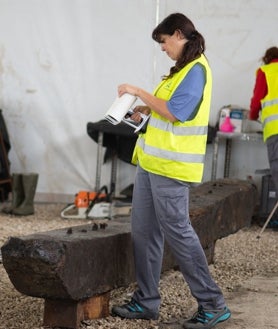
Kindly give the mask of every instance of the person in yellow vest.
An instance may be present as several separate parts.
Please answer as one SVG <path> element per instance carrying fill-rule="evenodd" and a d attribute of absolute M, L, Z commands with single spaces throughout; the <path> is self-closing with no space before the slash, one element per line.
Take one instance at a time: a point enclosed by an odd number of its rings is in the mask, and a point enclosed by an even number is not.
<path fill-rule="evenodd" d="M 250 103 L 249 120 L 256 120 L 260 117 L 263 129 L 263 138 L 265 143 L 266 143 L 271 176 L 276 188 L 276 195 L 278 198 L 278 47 L 272 47 L 267 49 L 262 59 L 263 65 L 256 70 L 256 78 L 252 97 Z M 269 227 L 278 228 L 278 223 L 277 218 L 272 218 L 267 226 Z"/>
<path fill-rule="evenodd" d="M 112 315 L 130 319 L 158 319 L 161 299 L 159 291 L 159 283 L 163 256 L 164 240 L 169 244 L 185 280 L 198 304 L 198 309 L 192 318 L 185 320 L 184 328 L 211 328 L 220 322 L 227 320 L 231 315 L 220 289 L 210 274 L 206 258 L 198 237 L 191 224 L 189 216 L 189 191 L 191 183 L 200 183 L 203 175 L 212 87 L 211 70 L 204 54 L 205 46 L 204 38 L 195 28 L 191 20 L 181 13 L 174 13 L 165 18 L 152 32 L 152 38 L 160 44 L 161 48 L 175 63 L 152 94 L 136 86 L 125 84 L 118 85 L 118 95 L 121 96 L 126 93 L 137 96 L 145 105 L 135 107 L 132 120 L 140 121 L 140 113 L 151 114 L 146 130 L 139 135 L 133 156 L 133 163 L 137 164 L 137 169 L 133 192 L 131 221 L 137 288 L 130 301 L 122 305 L 113 306 Z"/>

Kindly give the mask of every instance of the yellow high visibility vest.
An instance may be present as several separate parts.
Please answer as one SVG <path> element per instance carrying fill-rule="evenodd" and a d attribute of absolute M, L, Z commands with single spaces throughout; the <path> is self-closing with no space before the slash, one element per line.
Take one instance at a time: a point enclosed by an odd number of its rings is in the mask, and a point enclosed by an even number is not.
<path fill-rule="evenodd" d="M 266 96 L 261 100 L 261 106 L 262 110 L 261 113 L 261 117 L 263 129 L 263 137 L 265 142 L 269 137 L 278 134 L 278 63 L 273 63 L 261 66 L 261 70 L 265 73 L 268 91 Z"/>
<path fill-rule="evenodd" d="M 139 163 L 142 168 L 147 171 L 156 174 L 171 178 L 189 182 L 201 182 L 203 175 L 207 136 L 209 113 L 211 100 L 212 82 L 211 71 L 205 56 L 201 55 L 199 58 L 191 62 L 172 77 L 162 81 L 154 91 L 154 95 L 161 99 L 169 100 L 179 85 L 190 70 L 196 63 L 200 63 L 204 68 L 206 76 L 206 81 L 203 94 L 203 98 L 200 104 L 196 116 L 191 120 L 184 122 L 177 121 L 173 123 L 152 111 L 146 132 L 140 135 L 137 141 L 133 155 L 133 164 Z"/>

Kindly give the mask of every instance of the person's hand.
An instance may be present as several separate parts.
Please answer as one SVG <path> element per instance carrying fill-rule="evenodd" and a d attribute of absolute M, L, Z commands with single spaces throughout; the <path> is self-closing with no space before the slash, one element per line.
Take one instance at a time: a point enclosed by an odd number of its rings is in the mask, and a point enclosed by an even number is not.
<path fill-rule="evenodd" d="M 132 109 L 133 114 L 130 117 L 133 121 L 138 122 L 138 123 L 142 121 L 141 113 L 142 114 L 148 115 L 150 113 L 150 109 L 146 106 L 136 106 L 136 107 Z"/>
<path fill-rule="evenodd" d="M 150 108 L 148 106 L 144 106 L 141 105 L 137 106 L 133 109 L 134 114 L 135 113 L 138 112 L 142 113 L 146 115 L 149 115 L 150 113 Z"/>
<path fill-rule="evenodd" d="M 119 97 L 126 93 L 136 96 L 137 96 L 137 95 L 139 88 L 135 86 L 127 84 L 122 84 L 118 86 L 118 93 Z"/>

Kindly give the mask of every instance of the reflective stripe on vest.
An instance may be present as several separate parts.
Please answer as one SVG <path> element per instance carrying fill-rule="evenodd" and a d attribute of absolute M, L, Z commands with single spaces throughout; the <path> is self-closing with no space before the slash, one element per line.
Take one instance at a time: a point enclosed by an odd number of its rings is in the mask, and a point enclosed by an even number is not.
<path fill-rule="evenodd" d="M 193 154 L 183 153 L 173 152 L 161 149 L 156 148 L 148 145 L 145 145 L 144 139 L 140 138 L 138 142 L 139 146 L 144 149 L 145 152 L 153 156 L 159 157 L 170 160 L 177 160 L 183 162 L 187 162 L 202 163 L 204 162 L 204 158 L 205 156 L 201 154 Z"/>
<path fill-rule="evenodd" d="M 172 77 L 161 82 L 155 90 L 154 95 L 161 99 L 168 100 L 170 99 L 179 85 L 190 70 L 196 63 L 200 63 L 204 68 L 206 76 L 206 81 L 204 89 L 202 102 L 200 104 L 196 116 L 191 120 L 183 122 L 178 121 L 173 123 L 162 117 L 153 111 L 148 124 L 146 133 L 140 135 L 137 141 L 133 156 L 133 164 L 139 162 L 141 167 L 147 171 L 170 178 L 191 182 L 201 182 L 203 173 L 205 156 L 207 135 L 212 83 L 210 70 L 206 58 L 202 55 L 201 57 L 193 61 L 186 66 Z"/>
<path fill-rule="evenodd" d="M 278 98 L 273 100 L 267 101 L 262 101 L 262 109 L 268 106 L 272 106 L 273 105 L 278 104 Z"/>
<path fill-rule="evenodd" d="M 152 118 L 151 122 L 149 124 L 155 128 L 173 133 L 175 135 L 185 136 L 188 135 L 203 135 L 207 134 L 208 128 L 207 126 L 179 126 L 169 125 L 169 122 L 163 121 L 162 121 L 156 118 Z"/>
<path fill-rule="evenodd" d="M 262 123 L 263 128 L 264 130 L 265 125 L 267 125 L 269 123 L 276 121 L 278 121 L 278 114 L 274 114 L 276 115 L 271 115 L 264 119 L 263 125 Z"/>

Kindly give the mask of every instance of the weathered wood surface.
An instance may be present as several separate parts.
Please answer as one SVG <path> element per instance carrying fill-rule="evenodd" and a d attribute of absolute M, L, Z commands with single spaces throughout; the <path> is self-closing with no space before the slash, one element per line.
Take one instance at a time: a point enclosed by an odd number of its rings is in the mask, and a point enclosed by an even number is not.
<path fill-rule="evenodd" d="M 19 292 L 30 296 L 56 300 L 80 301 L 99 294 L 105 293 L 117 287 L 127 285 L 134 280 L 133 256 L 132 251 L 129 218 L 118 218 L 110 221 L 105 229 L 93 230 L 92 225 L 85 225 L 73 227 L 71 232 L 67 228 L 18 237 L 11 237 L 1 249 L 4 266 L 12 283 Z M 249 181 L 222 179 L 200 185 L 191 189 L 190 212 L 192 224 L 200 238 L 203 247 L 206 252 L 209 263 L 212 263 L 215 242 L 219 239 L 229 235 L 250 224 L 257 200 L 257 190 Z M 171 269 L 176 263 L 168 248 L 166 248 L 164 258 L 163 270 Z"/>

